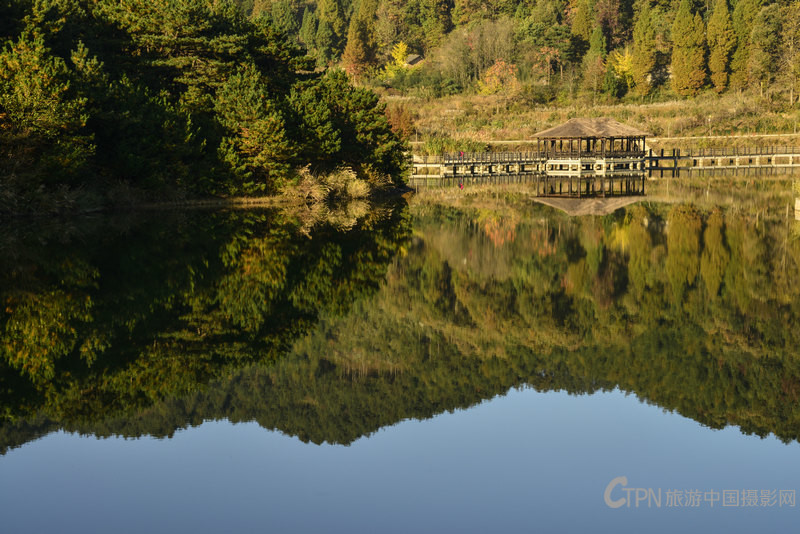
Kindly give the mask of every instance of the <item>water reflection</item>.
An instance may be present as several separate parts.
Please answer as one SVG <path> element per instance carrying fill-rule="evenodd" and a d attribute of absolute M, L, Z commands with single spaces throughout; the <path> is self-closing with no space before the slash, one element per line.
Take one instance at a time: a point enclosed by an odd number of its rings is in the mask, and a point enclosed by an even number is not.
<path fill-rule="evenodd" d="M 16 242 L 3 267 L 3 318 L 0 443 L 6 449 L 58 428 L 97 434 L 170 436 L 177 429 L 209 419 L 249 421 L 315 442 L 346 443 L 407 418 L 422 418 L 468 406 L 520 386 L 582 394 L 618 388 L 714 428 L 736 425 L 743 431 L 790 441 L 800 438 L 798 336 L 800 243 L 791 224 L 731 210 L 701 210 L 685 205 L 635 205 L 603 217 L 570 218 L 549 208 L 459 211 L 440 207 L 415 207 L 412 237 L 407 209 L 390 209 L 380 216 L 367 215 L 344 230 L 324 225 L 304 234 L 299 223 L 268 213 L 183 214 L 114 228 L 102 223 L 97 232 L 75 231 L 75 238 L 38 237 Z"/>
<path fill-rule="evenodd" d="M 267 211 L 216 213 L 198 212 L 79 222 L 75 226 L 9 231 L 2 247 L 8 250 L 0 274 L 0 299 L 3 303 L 0 346 L 0 443 L 3 447 L 23 443 L 43 432 L 61 427 L 105 435 L 115 420 L 130 421 L 126 435 L 169 433 L 195 419 L 157 416 L 137 426 L 137 419 L 149 410 L 160 411 L 164 401 L 204 390 L 209 383 L 228 377 L 249 364 L 267 365 L 283 355 L 296 339 L 318 323 L 321 313 L 331 318 L 346 313 L 352 303 L 375 293 L 396 250 L 408 239 L 409 225 L 401 207 L 384 207 L 342 227 L 329 221 L 316 224 L 311 233 L 305 222 Z"/>

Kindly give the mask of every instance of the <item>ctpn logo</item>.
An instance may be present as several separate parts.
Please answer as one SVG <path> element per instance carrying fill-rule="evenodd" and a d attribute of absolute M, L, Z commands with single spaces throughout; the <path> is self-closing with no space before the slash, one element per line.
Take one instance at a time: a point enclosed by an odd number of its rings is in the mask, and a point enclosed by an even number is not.
<path fill-rule="evenodd" d="M 660 509 L 661 505 L 661 489 L 659 488 L 656 493 L 652 488 L 628 488 L 628 479 L 624 476 L 613 478 L 606 487 L 604 493 L 604 501 L 607 506 L 614 509 L 625 506 L 629 508 L 632 506 L 636 508 L 643 507 L 646 501 L 648 508 L 655 506 Z"/>

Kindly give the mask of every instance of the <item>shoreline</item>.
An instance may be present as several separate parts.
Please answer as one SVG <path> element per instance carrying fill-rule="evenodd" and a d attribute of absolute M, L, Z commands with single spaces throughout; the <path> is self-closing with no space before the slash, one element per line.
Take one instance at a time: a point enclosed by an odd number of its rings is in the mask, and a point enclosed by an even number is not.
<path fill-rule="evenodd" d="M 111 202 L 107 204 L 85 207 L 65 206 L 48 209 L 21 211 L 0 211 L 0 221 L 81 216 L 113 212 L 160 211 L 175 209 L 211 209 L 304 208 L 318 204 L 327 204 L 327 201 L 310 202 L 303 198 L 277 194 L 268 196 L 249 197 L 209 198 L 192 198 L 173 200 L 134 202 L 123 204 L 115 204 Z M 402 186 L 383 191 L 375 192 L 361 200 L 381 202 L 389 199 L 401 197 L 407 199 L 416 192 L 408 186 Z"/>

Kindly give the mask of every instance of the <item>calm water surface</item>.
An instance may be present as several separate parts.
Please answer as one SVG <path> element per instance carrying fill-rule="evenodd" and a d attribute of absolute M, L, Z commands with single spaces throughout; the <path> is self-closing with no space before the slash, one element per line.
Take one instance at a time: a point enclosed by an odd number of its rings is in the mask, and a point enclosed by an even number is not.
<path fill-rule="evenodd" d="M 798 340 L 800 242 L 795 224 L 778 217 L 676 205 L 632 206 L 606 217 L 571 218 L 547 208 L 465 210 L 395 205 L 371 211 L 356 207 L 321 219 L 290 217 L 274 212 L 196 212 L 104 218 L 11 228 L 0 244 L 0 297 L 4 306 L 0 327 L 0 514 L 4 532 L 635 532 L 792 530 L 800 518 L 795 502 L 800 483 L 800 366 Z"/>

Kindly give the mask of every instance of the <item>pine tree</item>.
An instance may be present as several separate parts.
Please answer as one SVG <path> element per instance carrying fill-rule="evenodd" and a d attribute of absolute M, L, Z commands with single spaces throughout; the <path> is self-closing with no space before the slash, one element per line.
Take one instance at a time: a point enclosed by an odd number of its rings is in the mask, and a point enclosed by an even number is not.
<path fill-rule="evenodd" d="M 762 96 L 765 87 L 769 85 L 774 78 L 778 63 L 781 28 L 780 7 L 776 4 L 771 4 L 760 11 L 753 24 L 750 40 L 751 50 L 748 63 L 748 77 L 752 84 L 757 84 Z"/>
<path fill-rule="evenodd" d="M 783 27 L 780 60 L 780 68 L 781 76 L 788 87 L 789 93 L 789 105 L 793 106 L 800 79 L 800 0 L 796 0 L 789 5 L 784 7 L 784 12 L 782 18 L 784 22 Z"/>
<path fill-rule="evenodd" d="M 296 14 L 291 0 L 277 0 L 271 5 L 270 12 L 273 23 L 279 30 L 296 40 L 298 39 L 297 35 L 299 31 L 299 26 Z"/>
<path fill-rule="evenodd" d="M 357 78 L 361 76 L 365 70 L 374 60 L 374 48 L 370 46 L 366 21 L 358 17 L 354 17 L 351 21 L 348 33 L 347 43 L 342 58 L 343 67 L 350 75 Z"/>
<path fill-rule="evenodd" d="M 421 25 L 425 39 L 425 48 L 429 50 L 439 45 L 447 33 L 452 29 L 451 10 L 451 2 L 447 0 L 421 0 L 420 7 L 420 19 Z"/>
<path fill-rule="evenodd" d="M 763 0 L 737 0 L 733 13 L 732 20 L 733 29 L 736 35 L 736 49 L 733 55 L 730 66 L 731 70 L 730 81 L 730 86 L 736 88 L 742 88 L 748 85 L 748 67 L 750 51 L 750 38 L 752 31 L 752 25 L 758 14 L 761 8 Z"/>
<path fill-rule="evenodd" d="M 607 53 L 605 37 L 600 26 L 595 26 L 591 36 L 589 50 L 584 57 L 582 64 L 583 76 L 583 87 L 587 90 L 597 93 L 603 88 L 607 72 L 607 67 L 605 61 Z"/>
<path fill-rule="evenodd" d="M 571 30 L 574 35 L 586 42 L 590 40 L 595 23 L 594 14 L 594 4 L 593 0 L 578 0 L 576 11 L 572 19 Z"/>
<path fill-rule="evenodd" d="M 376 57 L 377 47 L 375 33 L 375 20 L 377 8 L 377 0 L 360 0 L 354 14 L 351 19 L 348 31 L 347 43 L 343 55 L 343 65 L 346 71 L 353 76 L 357 77 L 361 76 L 366 68 L 376 65 Z"/>
<path fill-rule="evenodd" d="M 267 91 L 262 75 L 250 64 L 231 77 L 217 92 L 215 104 L 218 120 L 227 132 L 220 144 L 219 153 L 222 160 L 228 164 L 238 181 L 228 180 L 225 193 L 252 193 L 264 191 L 275 191 L 289 171 L 289 162 L 295 154 L 292 142 L 287 138 L 284 120 L 277 105 L 266 97 Z"/>
<path fill-rule="evenodd" d="M 704 84 L 707 76 L 705 65 L 705 30 L 703 21 L 699 14 L 692 15 L 690 0 L 682 0 L 679 9 L 672 26 L 673 46 L 672 59 L 672 85 L 674 90 L 683 96 L 691 96 L 697 94 Z"/>
<path fill-rule="evenodd" d="M 607 54 L 607 41 L 601 26 L 597 25 L 593 30 L 589 42 L 589 50 L 587 54 L 598 56 L 605 58 Z"/>
<path fill-rule="evenodd" d="M 316 38 L 318 21 L 315 12 L 307 6 L 303 14 L 302 24 L 299 33 L 299 40 L 305 45 L 307 49 L 313 48 L 315 43 Z"/>
<path fill-rule="evenodd" d="M 339 42 L 344 38 L 346 29 L 345 26 L 345 18 L 344 11 L 341 0 L 319 0 L 317 10 L 320 23 L 324 22 L 329 25 L 334 41 L 334 45 L 338 47 Z"/>
<path fill-rule="evenodd" d="M 652 74 L 655 68 L 657 56 L 657 31 L 653 17 L 653 13 L 649 0 L 645 0 L 642 7 L 637 16 L 633 32 L 633 59 L 632 72 L 636 90 L 641 96 L 649 93 L 652 87 Z"/>
<path fill-rule="evenodd" d="M 709 68 L 711 72 L 711 79 L 717 93 L 721 92 L 727 87 L 730 57 L 736 42 L 736 37 L 734 32 L 728 7 L 727 0 L 714 0 L 712 15 L 709 20 L 707 33 L 709 50 Z"/>
<path fill-rule="evenodd" d="M 336 43 L 335 35 L 329 23 L 325 20 L 320 20 L 315 40 L 316 55 L 318 65 L 324 66 L 331 62 L 336 56 L 335 41 Z"/>
<path fill-rule="evenodd" d="M 71 86 L 71 74 L 66 62 L 47 49 L 42 34 L 25 30 L 17 41 L 9 43 L 0 53 L 0 153 L 4 154 L 3 160 L 12 161 L 12 167 L 30 167 L 34 173 L 43 172 L 38 178 L 46 179 L 79 171 L 94 151 L 90 135 L 85 132 L 87 99 L 75 93 Z M 5 161 L 0 161 L 0 181 L 5 178 Z M 37 183 L 18 184 L 33 189 Z"/>

